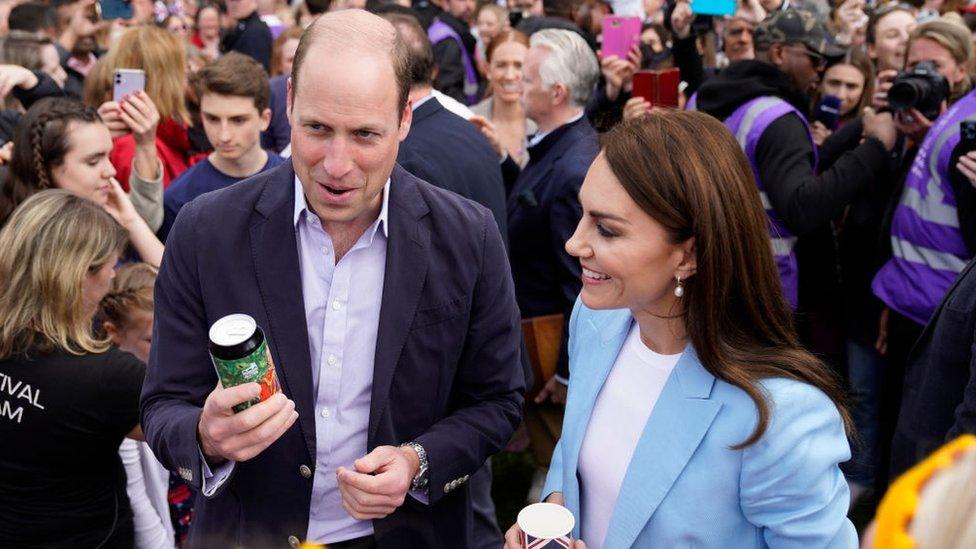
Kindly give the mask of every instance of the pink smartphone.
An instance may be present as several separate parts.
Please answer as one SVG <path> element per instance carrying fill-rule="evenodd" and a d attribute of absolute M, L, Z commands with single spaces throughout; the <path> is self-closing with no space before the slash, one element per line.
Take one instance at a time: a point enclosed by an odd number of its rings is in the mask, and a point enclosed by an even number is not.
<path fill-rule="evenodd" d="M 639 17 L 628 17 L 608 15 L 603 18 L 601 54 L 604 58 L 614 54 L 623 59 L 626 59 L 631 48 L 639 44 L 641 21 Z"/>

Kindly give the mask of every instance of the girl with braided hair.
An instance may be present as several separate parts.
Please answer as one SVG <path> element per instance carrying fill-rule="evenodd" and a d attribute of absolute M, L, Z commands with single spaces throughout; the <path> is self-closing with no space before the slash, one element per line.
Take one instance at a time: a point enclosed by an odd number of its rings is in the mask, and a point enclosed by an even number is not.
<path fill-rule="evenodd" d="M 58 98 L 49 98 L 38 102 L 29 109 L 17 129 L 13 139 L 13 149 L 8 180 L 0 193 L 0 228 L 4 225 L 20 203 L 39 191 L 52 188 L 60 188 L 96 203 L 112 215 L 128 232 L 131 244 L 146 263 L 157 265 L 161 259 L 163 247 L 134 205 L 134 201 L 146 202 L 146 197 L 126 194 L 114 177 L 116 172 L 108 157 L 112 149 L 112 140 L 108 129 L 95 110 L 77 101 Z"/>

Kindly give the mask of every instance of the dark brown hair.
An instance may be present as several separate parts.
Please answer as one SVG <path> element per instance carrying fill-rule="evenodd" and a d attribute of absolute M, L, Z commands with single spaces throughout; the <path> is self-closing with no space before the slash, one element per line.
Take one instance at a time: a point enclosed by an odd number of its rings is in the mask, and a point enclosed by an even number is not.
<path fill-rule="evenodd" d="M 250 56 L 235 52 L 229 52 L 203 67 L 192 76 L 191 83 L 198 98 L 202 100 L 203 95 L 207 93 L 229 96 L 245 97 L 253 99 L 256 108 L 260 114 L 268 107 L 270 99 L 270 89 L 269 78 L 262 65 Z"/>
<path fill-rule="evenodd" d="M 759 382 L 768 378 L 788 378 L 809 384 L 823 391 L 836 405 L 849 432 L 852 424 L 840 388 L 829 368 L 800 345 L 772 255 L 767 222 L 751 167 L 740 147 L 724 125 L 713 117 L 697 112 L 665 111 L 618 125 L 602 138 L 603 151 L 611 169 L 635 204 L 664 227 L 674 245 L 695 238 L 697 272 L 686 281 L 683 301 L 687 334 L 704 367 L 716 377 L 745 391 L 758 407 L 758 422 L 752 434 L 734 448 L 741 449 L 757 442 L 770 422 L 770 408 Z"/>
<path fill-rule="evenodd" d="M 55 187 L 51 170 L 62 164 L 69 149 L 68 134 L 71 123 L 102 123 L 96 110 L 76 100 L 57 98 L 45 98 L 35 103 L 18 123 L 12 140 L 13 149 L 7 181 L 0 192 L 0 228 L 5 223 L 15 208 L 28 197 L 41 190 Z"/>

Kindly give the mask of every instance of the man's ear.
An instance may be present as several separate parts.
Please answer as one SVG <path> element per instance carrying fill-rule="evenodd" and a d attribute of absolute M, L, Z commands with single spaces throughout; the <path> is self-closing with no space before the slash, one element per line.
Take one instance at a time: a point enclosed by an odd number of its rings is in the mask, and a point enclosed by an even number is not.
<path fill-rule="evenodd" d="M 552 85 L 550 91 L 553 101 L 553 105 L 556 106 L 566 104 L 568 105 L 570 101 L 570 95 L 568 87 L 562 83 L 557 83 Z"/>
<path fill-rule="evenodd" d="M 293 97 L 294 93 L 293 86 L 293 81 L 292 77 L 287 78 L 286 93 L 286 113 L 290 126 L 294 127 L 295 125 L 292 115 L 293 107 Z"/>
<path fill-rule="evenodd" d="M 267 130 L 270 124 L 272 116 L 272 112 L 270 108 L 265 108 L 263 112 L 260 113 L 261 125 L 261 130 L 262 132 Z"/>
<path fill-rule="evenodd" d="M 783 43 L 777 43 L 769 46 L 769 49 L 767 53 L 769 62 L 778 68 L 782 66 L 785 62 L 785 48 Z"/>
<path fill-rule="evenodd" d="M 398 141 L 403 141 L 409 133 L 412 122 L 413 103 L 412 99 L 408 99 L 401 116 L 398 132 Z"/>

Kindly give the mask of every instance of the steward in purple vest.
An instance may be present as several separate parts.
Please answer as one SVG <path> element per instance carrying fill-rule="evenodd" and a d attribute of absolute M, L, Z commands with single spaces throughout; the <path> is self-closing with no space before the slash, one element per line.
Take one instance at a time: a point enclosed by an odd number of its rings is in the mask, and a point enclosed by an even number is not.
<path fill-rule="evenodd" d="M 951 108 L 940 116 L 926 134 L 911 166 L 891 223 L 891 244 L 893 257 L 879 271 L 872 284 L 873 291 L 888 307 L 921 325 L 926 324 L 954 281 L 974 255 L 973 235 L 965 235 L 961 228 L 957 196 L 960 184 L 953 184 L 951 177 L 956 174 L 954 149 L 960 141 L 960 121 L 976 120 L 976 89 L 956 101 Z"/>
<path fill-rule="evenodd" d="M 843 51 L 832 44 L 825 28 L 808 13 L 790 8 L 776 13 L 758 25 L 755 32 L 756 59 L 734 63 L 700 87 L 695 98 L 695 107 L 724 121 L 742 146 L 751 164 L 769 221 L 771 243 L 787 299 L 795 309 L 798 304 L 798 274 L 793 250 L 797 239 L 821 227 L 839 215 L 859 190 L 887 169 L 888 152 L 894 145 L 896 133 L 889 114 L 865 116 L 864 142 L 820 175 L 816 174 L 817 151 L 805 116 L 809 103 L 806 93 L 816 87 L 827 58 L 841 55 Z"/>
<path fill-rule="evenodd" d="M 465 24 L 448 12 L 441 12 L 426 31 L 433 48 L 435 60 L 439 68 L 434 87 L 443 93 L 468 105 L 476 104 L 479 99 L 479 81 L 474 60 L 474 49 L 476 42 Z"/>

